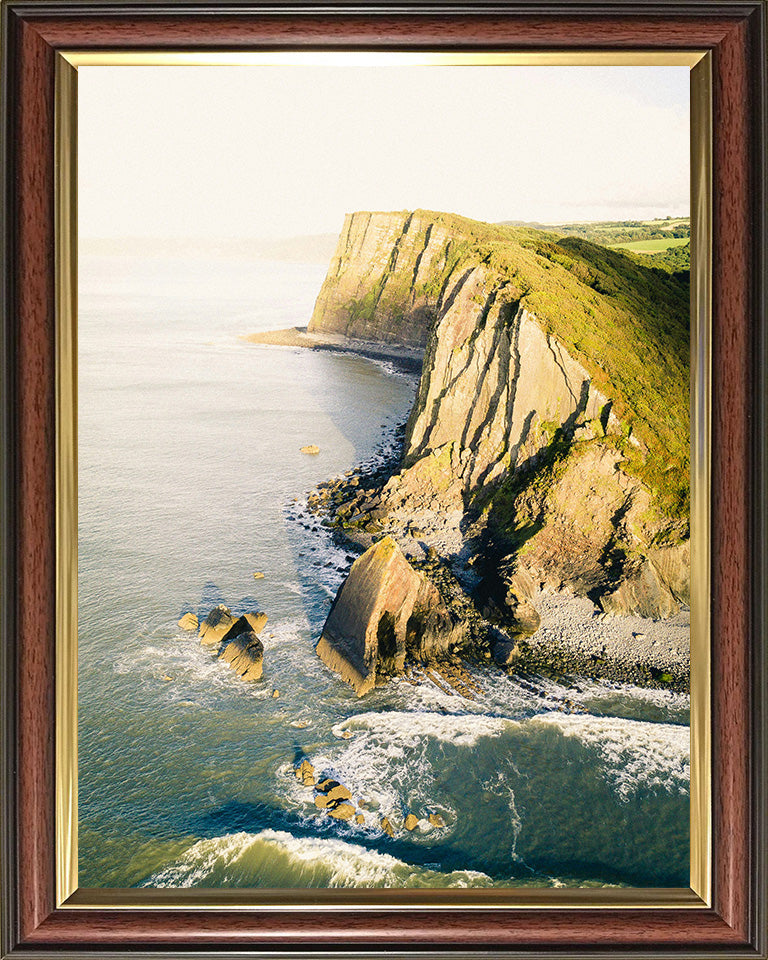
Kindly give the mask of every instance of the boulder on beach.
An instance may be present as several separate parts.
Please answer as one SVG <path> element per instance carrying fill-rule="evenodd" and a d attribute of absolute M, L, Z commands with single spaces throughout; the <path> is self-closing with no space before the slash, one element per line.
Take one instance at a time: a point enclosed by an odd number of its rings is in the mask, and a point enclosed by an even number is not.
<path fill-rule="evenodd" d="M 198 617 L 190 612 L 184 614 L 178 622 L 178 626 L 185 631 L 192 632 L 197 630 L 199 625 Z"/>
<path fill-rule="evenodd" d="M 387 535 L 376 543 L 354 562 L 334 601 L 316 648 L 317 654 L 329 668 L 337 672 L 361 696 L 374 687 L 377 677 L 402 673 L 407 654 L 417 660 L 427 662 L 448 653 L 451 647 L 464 641 L 464 625 L 452 615 L 433 583 L 411 566 L 393 538 Z"/>
<path fill-rule="evenodd" d="M 266 613 L 245 614 L 233 624 L 223 637 L 219 657 L 230 664 L 233 670 L 245 681 L 254 681 L 260 679 L 263 672 L 263 663 L 264 647 L 257 634 L 262 630 L 267 621 Z"/>
<path fill-rule="evenodd" d="M 319 454 L 320 450 L 318 446 L 314 444 L 311 444 L 300 447 L 300 452 L 304 454 L 315 455 Z"/>
<path fill-rule="evenodd" d="M 200 626 L 199 634 L 201 643 L 208 645 L 213 645 L 221 641 L 221 640 L 236 620 L 232 615 L 230 609 L 224 605 L 220 604 L 211 610 L 207 617 Z"/>
<path fill-rule="evenodd" d="M 498 665 L 504 667 L 512 666 L 520 657 L 521 653 L 521 648 L 520 644 L 510 639 L 497 638 L 493 641 L 491 650 L 493 658 Z"/>

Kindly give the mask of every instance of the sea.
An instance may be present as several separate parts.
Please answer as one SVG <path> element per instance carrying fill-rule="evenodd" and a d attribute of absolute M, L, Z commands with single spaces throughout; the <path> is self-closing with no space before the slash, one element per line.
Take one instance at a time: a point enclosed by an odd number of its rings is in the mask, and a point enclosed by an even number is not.
<path fill-rule="evenodd" d="M 79 261 L 79 887 L 346 888 L 688 887 L 689 883 L 689 700 L 682 694 L 577 678 L 568 683 L 508 676 L 496 667 L 470 668 L 482 694 L 472 702 L 427 682 L 392 681 L 360 699 L 313 652 L 333 598 L 355 557 L 307 511 L 306 496 L 316 484 L 388 454 L 415 397 L 416 377 L 388 363 L 355 355 L 247 343 L 243 334 L 307 324 L 327 267 L 322 264 L 257 259 L 240 254 L 132 249 L 82 252 Z M 236 613 L 266 612 L 264 678 L 248 685 L 177 622 L 185 612 L 204 616 L 220 602 Z M 295 778 L 294 766 L 306 757 L 320 774 L 345 783 L 364 822 L 335 820 L 314 806 L 314 792 Z M 409 812 L 419 820 L 412 832 L 403 827 Z M 299 452 L 308 443 L 321 448 L 316 457 Z M 382 817 L 390 819 L 394 837 L 381 830 Z"/>

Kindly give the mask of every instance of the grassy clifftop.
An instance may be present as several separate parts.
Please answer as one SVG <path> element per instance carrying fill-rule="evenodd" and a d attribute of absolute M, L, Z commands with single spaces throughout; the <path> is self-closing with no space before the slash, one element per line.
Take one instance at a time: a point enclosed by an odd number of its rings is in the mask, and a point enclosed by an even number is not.
<path fill-rule="evenodd" d="M 428 214 L 455 236 L 453 256 L 466 262 L 487 262 L 498 274 L 515 284 L 521 303 L 591 372 L 595 385 L 614 401 L 614 411 L 648 452 L 625 445 L 630 469 L 648 484 L 663 510 L 676 518 L 687 514 L 689 494 L 689 425 L 690 319 L 688 275 L 643 265 L 637 257 L 574 237 L 560 238 L 539 230 L 486 224 L 447 214 Z"/>
<path fill-rule="evenodd" d="M 565 237 L 530 227 L 483 223 L 452 214 L 420 210 L 411 213 L 355 214 L 347 229 L 364 235 L 359 244 L 367 244 L 358 295 L 341 303 L 351 336 L 386 328 L 386 339 L 395 339 L 398 328 L 409 331 L 428 324 L 440 308 L 442 293 L 457 274 L 484 263 L 494 284 L 505 284 L 507 293 L 515 299 L 588 370 L 596 387 L 610 398 L 627 434 L 621 443 L 628 470 L 649 485 L 656 503 L 668 517 L 685 519 L 689 506 L 689 285 L 687 273 L 648 265 L 638 255 L 610 249 L 575 236 Z M 344 235 L 337 269 L 342 272 L 356 267 L 344 262 Z"/>

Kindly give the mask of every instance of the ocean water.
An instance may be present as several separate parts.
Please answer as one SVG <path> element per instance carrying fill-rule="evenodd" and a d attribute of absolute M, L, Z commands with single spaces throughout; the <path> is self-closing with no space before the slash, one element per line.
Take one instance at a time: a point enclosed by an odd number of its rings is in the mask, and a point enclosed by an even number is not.
<path fill-rule="evenodd" d="M 576 692 L 551 681 L 521 683 L 492 668 L 474 673 L 483 693 L 473 703 L 426 683 L 418 688 L 397 680 L 359 700 L 313 653 L 331 602 L 353 558 L 306 512 L 305 495 L 315 484 L 380 454 L 413 402 L 415 380 L 388 365 L 361 357 L 245 343 L 242 333 L 306 324 L 326 269 L 318 265 L 188 255 L 168 258 L 88 254 L 80 258 L 79 373 L 79 831 L 80 887 L 251 887 L 688 886 L 689 748 L 687 696 L 582 680 Z M 219 602 L 237 612 L 266 611 L 264 679 L 247 685 L 176 624 L 185 611 L 204 615 Z M 302 757 L 350 788 L 366 822 L 338 822 L 315 810 L 312 793 L 293 776 L 293 764 Z M 413 833 L 401 827 L 408 811 L 420 818 Z M 378 827 L 382 815 L 396 828 L 392 839 Z M 301 455 L 301 445 L 317 443 L 319 456 Z M 446 826 L 431 827 L 427 814 L 439 813 Z M 565 697 L 579 705 L 578 713 L 563 709 Z"/>

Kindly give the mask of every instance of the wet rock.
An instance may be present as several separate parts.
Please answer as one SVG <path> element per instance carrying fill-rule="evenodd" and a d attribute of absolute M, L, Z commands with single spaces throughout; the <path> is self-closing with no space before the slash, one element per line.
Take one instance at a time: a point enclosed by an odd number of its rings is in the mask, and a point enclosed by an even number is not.
<path fill-rule="evenodd" d="M 316 650 L 323 662 L 351 685 L 359 697 L 374 687 L 377 677 L 402 673 L 407 654 L 420 661 L 428 661 L 446 653 L 465 638 L 461 621 L 454 617 L 431 582 L 411 566 L 391 536 L 385 536 L 355 561 L 332 606 Z"/>
<path fill-rule="evenodd" d="M 388 818 L 385 815 L 380 822 L 380 826 L 383 831 L 390 837 L 394 837 L 394 830 Z"/>
<path fill-rule="evenodd" d="M 409 813 L 406 818 L 404 825 L 407 830 L 412 831 L 415 829 L 419 821 L 415 814 Z"/>
<path fill-rule="evenodd" d="M 252 574 L 253 578 L 257 580 L 264 579 L 265 576 L 263 572 L 261 572 L 257 571 Z"/>
<path fill-rule="evenodd" d="M 350 820 L 355 814 L 355 807 L 348 803 L 342 802 L 328 810 L 329 815 L 337 819 Z"/>
<path fill-rule="evenodd" d="M 296 769 L 295 767 L 295 775 L 298 780 L 301 780 L 304 786 L 310 787 L 315 785 L 315 771 L 313 765 L 305 757 Z"/>
<path fill-rule="evenodd" d="M 260 679 L 263 672 L 264 647 L 257 634 L 262 630 L 267 621 L 266 613 L 243 615 L 231 626 L 222 639 L 219 658 L 230 664 L 231 668 L 245 681 L 254 681 Z"/>
<path fill-rule="evenodd" d="M 340 784 L 336 785 L 324 792 L 329 801 L 334 802 L 334 801 L 351 799 L 352 795 L 348 788 Z"/>
<path fill-rule="evenodd" d="M 279 689 L 273 689 L 272 694 L 272 699 L 276 699 L 280 697 L 280 693 Z"/>
<path fill-rule="evenodd" d="M 199 635 L 201 643 L 208 645 L 213 645 L 221 641 L 224 636 L 236 620 L 232 615 L 230 610 L 225 605 L 221 604 L 212 609 L 200 627 Z"/>
<path fill-rule="evenodd" d="M 365 818 L 363 814 L 362 813 L 358 813 L 355 818 L 357 824 L 363 825 L 365 822 Z"/>
<path fill-rule="evenodd" d="M 318 446 L 314 444 L 311 444 L 300 447 L 300 452 L 304 454 L 315 455 L 319 454 L 320 450 Z"/>
<path fill-rule="evenodd" d="M 199 625 L 198 617 L 191 613 L 185 613 L 178 622 L 178 626 L 183 630 L 191 632 L 197 630 Z"/>

